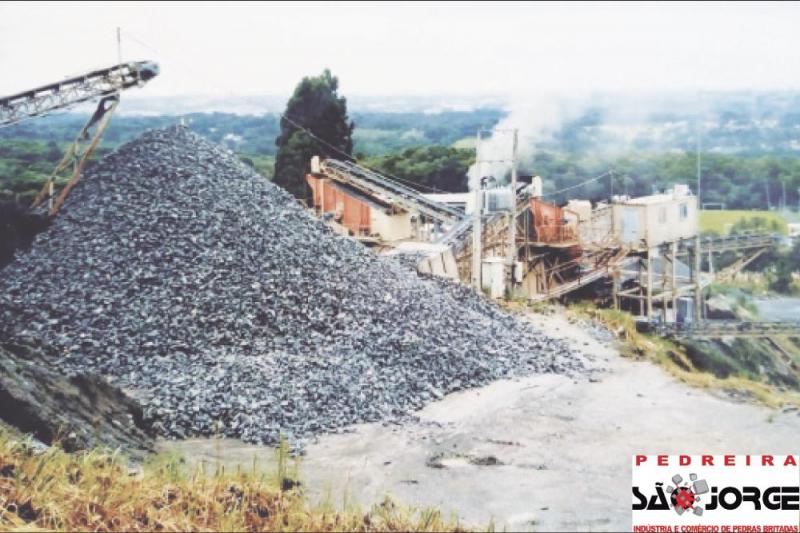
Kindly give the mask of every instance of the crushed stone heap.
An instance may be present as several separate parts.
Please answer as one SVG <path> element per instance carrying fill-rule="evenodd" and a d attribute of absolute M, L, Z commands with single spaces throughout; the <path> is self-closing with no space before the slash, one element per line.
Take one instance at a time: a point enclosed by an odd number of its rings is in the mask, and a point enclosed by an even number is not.
<path fill-rule="evenodd" d="M 503 378 L 540 372 L 573 372 L 582 369 L 581 359 L 561 342 L 548 337 L 462 286 L 420 276 L 390 259 L 380 257 L 352 240 L 338 236 L 306 212 L 287 192 L 263 179 L 229 152 L 178 126 L 146 133 L 103 159 L 80 181 L 52 226 L 37 238 L 31 249 L 0 273 L 0 319 L 20 333 L 50 343 L 62 354 L 54 363 L 68 375 L 89 371 L 108 375 L 115 384 L 147 394 L 146 414 L 163 435 L 176 437 L 221 434 L 252 442 L 275 443 L 281 432 L 293 441 L 360 422 L 400 420 L 441 395 Z"/>

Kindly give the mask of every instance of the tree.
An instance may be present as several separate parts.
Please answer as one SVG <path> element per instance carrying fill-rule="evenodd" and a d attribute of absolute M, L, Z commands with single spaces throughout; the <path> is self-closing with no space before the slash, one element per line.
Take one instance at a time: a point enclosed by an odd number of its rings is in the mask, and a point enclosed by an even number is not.
<path fill-rule="evenodd" d="M 474 162 L 474 151 L 440 146 L 425 146 L 405 150 L 401 153 L 373 158 L 366 160 L 367 166 L 380 172 L 384 172 L 408 182 L 413 182 L 426 192 L 433 189 L 450 192 L 463 192 L 468 190 L 468 182 L 467 171 Z"/>
<path fill-rule="evenodd" d="M 770 288 L 775 291 L 784 294 L 791 294 L 794 279 L 794 275 L 800 268 L 800 241 L 796 241 L 790 250 L 780 255 L 774 263 L 774 277 L 771 281 Z"/>
<path fill-rule="evenodd" d="M 273 182 L 283 187 L 298 198 L 303 199 L 308 196 L 308 190 L 304 177 L 310 170 L 310 158 L 315 155 L 323 157 L 343 158 L 343 153 L 348 155 L 352 153 L 353 145 L 352 136 L 354 125 L 348 118 L 345 98 L 338 95 L 338 79 L 326 69 L 320 76 L 306 77 L 297 85 L 280 123 L 280 133 L 276 139 L 277 152 Z"/>

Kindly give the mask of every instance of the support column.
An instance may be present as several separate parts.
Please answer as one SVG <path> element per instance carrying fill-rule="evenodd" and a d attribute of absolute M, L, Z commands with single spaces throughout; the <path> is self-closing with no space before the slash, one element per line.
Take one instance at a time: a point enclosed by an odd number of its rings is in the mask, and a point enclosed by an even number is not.
<path fill-rule="evenodd" d="M 646 273 L 647 277 L 646 292 L 646 308 L 648 321 L 651 318 L 653 311 L 652 295 L 653 293 L 652 266 L 652 249 L 648 247 L 646 259 Z"/>
<path fill-rule="evenodd" d="M 662 322 L 667 323 L 667 311 L 668 307 L 667 302 L 667 275 L 666 268 L 667 254 L 665 248 L 662 246 L 660 250 L 661 269 L 661 286 Z"/>
<path fill-rule="evenodd" d="M 700 246 L 701 242 L 699 233 L 695 238 L 693 269 L 695 316 L 695 322 L 697 323 L 702 322 L 702 292 L 700 279 L 701 269 L 701 251 Z"/>
<path fill-rule="evenodd" d="M 712 277 L 714 275 L 713 256 L 712 249 L 709 245 L 708 254 L 709 273 Z"/>
<path fill-rule="evenodd" d="M 473 190 L 475 197 L 475 202 L 473 208 L 473 225 L 472 248 L 472 282 L 474 287 L 477 291 L 481 290 L 482 237 L 481 218 L 482 205 L 481 190 L 481 167 L 480 152 L 481 134 L 478 130 L 476 142 L 476 153 L 475 174 L 473 180 Z"/>
<path fill-rule="evenodd" d="M 645 264 L 644 266 L 641 257 L 639 260 L 639 268 L 638 291 L 639 313 L 640 317 L 645 315 L 645 292 L 643 288 L 643 268 L 647 268 Z"/>
<path fill-rule="evenodd" d="M 508 284 L 508 291 L 513 296 L 515 285 L 514 269 L 518 256 L 516 239 L 517 203 L 516 199 L 517 179 L 517 144 L 518 132 L 514 128 L 513 133 L 512 162 L 511 175 L 510 183 L 512 203 L 509 216 L 507 252 Z"/>
<path fill-rule="evenodd" d="M 673 322 L 677 320 L 677 241 L 672 241 L 670 245 L 671 263 L 671 280 L 670 284 L 671 288 L 671 294 L 673 314 Z"/>

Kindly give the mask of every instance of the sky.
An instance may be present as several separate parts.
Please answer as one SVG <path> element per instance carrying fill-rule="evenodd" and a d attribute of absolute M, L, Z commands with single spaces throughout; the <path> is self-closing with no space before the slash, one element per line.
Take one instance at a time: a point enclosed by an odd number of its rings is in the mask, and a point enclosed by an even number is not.
<path fill-rule="evenodd" d="M 161 63 L 162 75 L 143 89 L 149 96 L 214 95 L 289 95 L 302 76 L 320 73 L 326 67 L 339 77 L 341 92 L 347 95 L 521 95 L 545 92 L 583 93 L 629 91 L 790 90 L 800 89 L 800 3 L 441 3 L 167 3 L 111 2 L 93 3 L 1 2 L 0 11 L 0 95 L 11 94 L 98 67 L 117 63 L 116 27 L 122 27 L 122 60 L 153 59 Z"/>

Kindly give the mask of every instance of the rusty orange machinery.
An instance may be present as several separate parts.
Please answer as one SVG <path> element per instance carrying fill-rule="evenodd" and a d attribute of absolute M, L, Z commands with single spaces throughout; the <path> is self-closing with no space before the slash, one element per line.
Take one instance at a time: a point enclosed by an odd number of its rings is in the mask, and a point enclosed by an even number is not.
<path fill-rule="evenodd" d="M 531 240 L 536 242 L 548 244 L 562 244 L 571 243 L 576 240 L 576 235 L 575 228 L 570 225 L 565 217 L 564 208 L 543 201 L 537 198 L 531 198 L 529 207 L 532 214 Z"/>
<path fill-rule="evenodd" d="M 313 207 L 318 214 L 329 213 L 333 214 L 334 220 L 349 230 L 353 235 L 360 236 L 370 235 L 371 231 L 370 225 L 372 204 L 374 203 L 356 191 L 319 174 L 308 174 L 305 178 L 313 193 Z"/>

